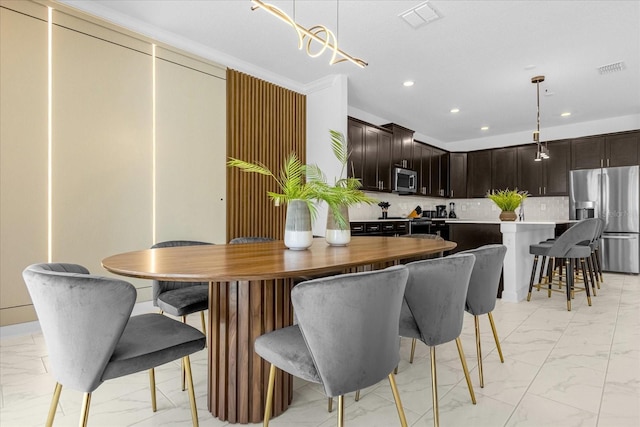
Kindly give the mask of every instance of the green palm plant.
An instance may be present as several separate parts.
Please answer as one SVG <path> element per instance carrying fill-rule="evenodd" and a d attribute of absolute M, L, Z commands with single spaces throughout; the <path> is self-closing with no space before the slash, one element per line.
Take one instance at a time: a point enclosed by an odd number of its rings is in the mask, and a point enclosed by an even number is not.
<path fill-rule="evenodd" d="M 333 185 L 328 184 L 326 176 L 320 168 L 316 164 L 308 166 L 307 171 L 307 176 L 319 189 L 318 198 L 326 202 L 334 217 L 338 226 L 343 230 L 349 227 L 347 220 L 341 210 L 360 203 L 372 204 L 377 202 L 377 200 L 368 196 L 360 189 L 362 185 L 359 179 L 351 177 L 344 177 L 348 162 L 349 154 L 347 143 L 342 133 L 334 130 L 330 130 L 331 147 L 335 157 L 341 163 L 341 170 L 340 175 L 336 179 Z"/>
<path fill-rule="evenodd" d="M 313 219 L 315 218 L 317 211 L 314 201 L 320 199 L 319 195 L 320 187 L 314 182 L 305 180 L 307 168 L 298 158 L 295 153 L 291 153 L 285 160 L 283 167 L 278 174 L 273 173 L 267 166 L 260 162 L 251 163 L 240 159 L 232 158 L 227 162 L 228 166 L 237 168 L 248 173 L 256 173 L 270 177 L 274 180 L 280 189 L 280 193 L 269 191 L 266 193 L 276 206 L 287 203 L 292 200 L 301 200 L 305 202 L 309 208 Z"/>

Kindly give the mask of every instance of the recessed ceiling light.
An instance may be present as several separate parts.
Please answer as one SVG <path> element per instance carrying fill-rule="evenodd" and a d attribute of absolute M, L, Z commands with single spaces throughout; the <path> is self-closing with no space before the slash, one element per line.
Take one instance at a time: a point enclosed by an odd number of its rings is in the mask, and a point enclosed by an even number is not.
<path fill-rule="evenodd" d="M 485 131 L 489 129 L 489 128 L 488 126 L 484 126 L 480 128 L 482 129 L 481 130 Z"/>
<path fill-rule="evenodd" d="M 452 113 L 458 113 L 460 110 L 458 108 L 454 108 L 449 111 Z"/>
<path fill-rule="evenodd" d="M 406 81 L 402 84 L 406 87 L 410 87 L 414 85 L 414 81 L 412 81 L 408 80 L 410 81 Z"/>
<path fill-rule="evenodd" d="M 565 112 L 561 114 L 562 117 L 566 117 L 571 116 L 571 112 Z"/>

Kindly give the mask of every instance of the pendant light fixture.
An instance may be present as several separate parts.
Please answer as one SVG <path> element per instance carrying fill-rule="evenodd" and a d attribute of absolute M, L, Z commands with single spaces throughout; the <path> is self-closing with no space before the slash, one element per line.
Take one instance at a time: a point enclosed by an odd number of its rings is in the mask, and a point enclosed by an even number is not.
<path fill-rule="evenodd" d="M 540 131 L 540 105 L 539 88 L 539 84 L 545 80 L 545 76 L 541 75 L 530 78 L 532 83 L 536 84 L 537 92 L 537 127 L 533 134 L 533 140 L 537 145 L 537 150 L 536 154 L 535 161 L 541 161 L 549 158 L 549 152 L 546 143 L 542 144 L 539 137 Z"/>
<path fill-rule="evenodd" d="M 348 61 L 362 68 L 366 67 L 369 64 L 361 59 L 352 56 L 339 49 L 336 35 L 326 27 L 322 25 L 316 25 L 307 29 L 299 25 L 290 17 L 280 9 L 270 4 L 257 0 L 252 0 L 253 5 L 251 10 L 262 9 L 268 12 L 294 28 L 298 37 L 298 48 L 302 50 L 305 37 L 307 37 L 306 46 L 306 52 L 311 57 L 316 57 L 320 55 L 328 48 L 332 53 L 330 61 L 330 65 L 344 61 Z M 312 41 L 316 41 L 322 45 L 318 52 L 311 52 L 311 45 Z"/>

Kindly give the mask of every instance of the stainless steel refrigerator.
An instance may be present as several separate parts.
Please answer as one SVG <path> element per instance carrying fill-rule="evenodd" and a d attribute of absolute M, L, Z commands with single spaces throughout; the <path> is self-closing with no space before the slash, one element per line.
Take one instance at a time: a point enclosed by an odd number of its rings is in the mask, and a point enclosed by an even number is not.
<path fill-rule="evenodd" d="M 601 242 L 601 254 L 604 270 L 613 272 L 640 273 L 640 166 L 634 166 L 570 171 L 570 186 L 569 215 L 570 219 L 582 219 L 592 217 L 605 219 L 605 226 Z"/>

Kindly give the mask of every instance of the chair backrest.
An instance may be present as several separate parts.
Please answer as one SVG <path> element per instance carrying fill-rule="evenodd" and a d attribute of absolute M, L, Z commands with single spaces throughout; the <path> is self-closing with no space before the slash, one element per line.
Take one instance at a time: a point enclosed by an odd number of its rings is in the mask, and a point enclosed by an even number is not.
<path fill-rule="evenodd" d="M 159 295 L 165 292 L 187 286 L 206 285 L 208 283 L 200 282 L 186 282 L 162 281 L 152 280 L 152 300 L 154 306 L 158 306 L 157 301 Z M 173 247 L 207 245 L 212 245 L 212 243 L 198 241 L 178 240 L 174 240 L 170 241 L 167 241 L 156 243 L 150 249 Z"/>
<path fill-rule="evenodd" d="M 597 225 L 594 237 L 591 242 L 590 245 L 592 249 L 597 248 L 599 248 L 599 242 L 601 238 L 605 226 L 605 222 L 602 218 L 597 218 Z"/>
<path fill-rule="evenodd" d="M 295 286 L 291 293 L 292 302 L 297 316 L 299 326 L 321 379 L 327 396 L 338 396 L 370 386 L 385 378 L 393 371 L 399 360 L 399 321 L 401 305 L 408 274 L 405 266 L 395 266 L 382 270 L 348 274 L 310 280 Z"/>
<path fill-rule="evenodd" d="M 229 244 L 235 244 L 256 243 L 260 243 L 274 241 L 274 239 L 273 238 L 265 237 L 255 237 L 251 236 L 253 237 L 237 237 L 229 241 Z"/>
<path fill-rule="evenodd" d="M 475 261 L 469 283 L 465 307 L 466 311 L 474 315 L 481 315 L 491 312 L 495 307 L 498 289 L 505 256 L 507 250 L 506 246 L 499 244 L 492 244 L 483 246 L 475 249 L 461 252 L 458 254 L 471 254 L 475 256 Z"/>
<path fill-rule="evenodd" d="M 411 234 L 404 237 L 406 237 L 423 239 L 441 241 L 445 241 L 443 240 L 445 239 L 438 235 L 432 234 Z"/>
<path fill-rule="evenodd" d="M 82 266 L 70 264 L 34 264 L 23 270 L 23 277 L 32 299 L 47 346 L 54 377 L 56 381 L 64 386 L 83 392 L 91 392 L 99 386 L 103 372 L 113 353 L 131 314 L 136 298 L 136 291 L 132 284 L 125 281 L 97 276 L 88 274 L 88 270 Z"/>
<path fill-rule="evenodd" d="M 418 326 L 422 341 L 429 346 L 434 346 L 448 342 L 455 339 L 460 335 L 462 327 L 468 286 L 475 259 L 473 254 L 456 254 L 447 257 L 414 262 L 407 265 L 409 276 L 405 293 L 405 301 Z"/>
<path fill-rule="evenodd" d="M 596 235 L 596 232 L 601 220 L 597 218 L 590 218 L 581 221 L 572 226 L 556 239 L 553 245 L 549 250 L 548 255 L 550 257 L 557 257 L 562 258 L 568 253 L 572 246 L 583 243 L 589 244 Z"/>

